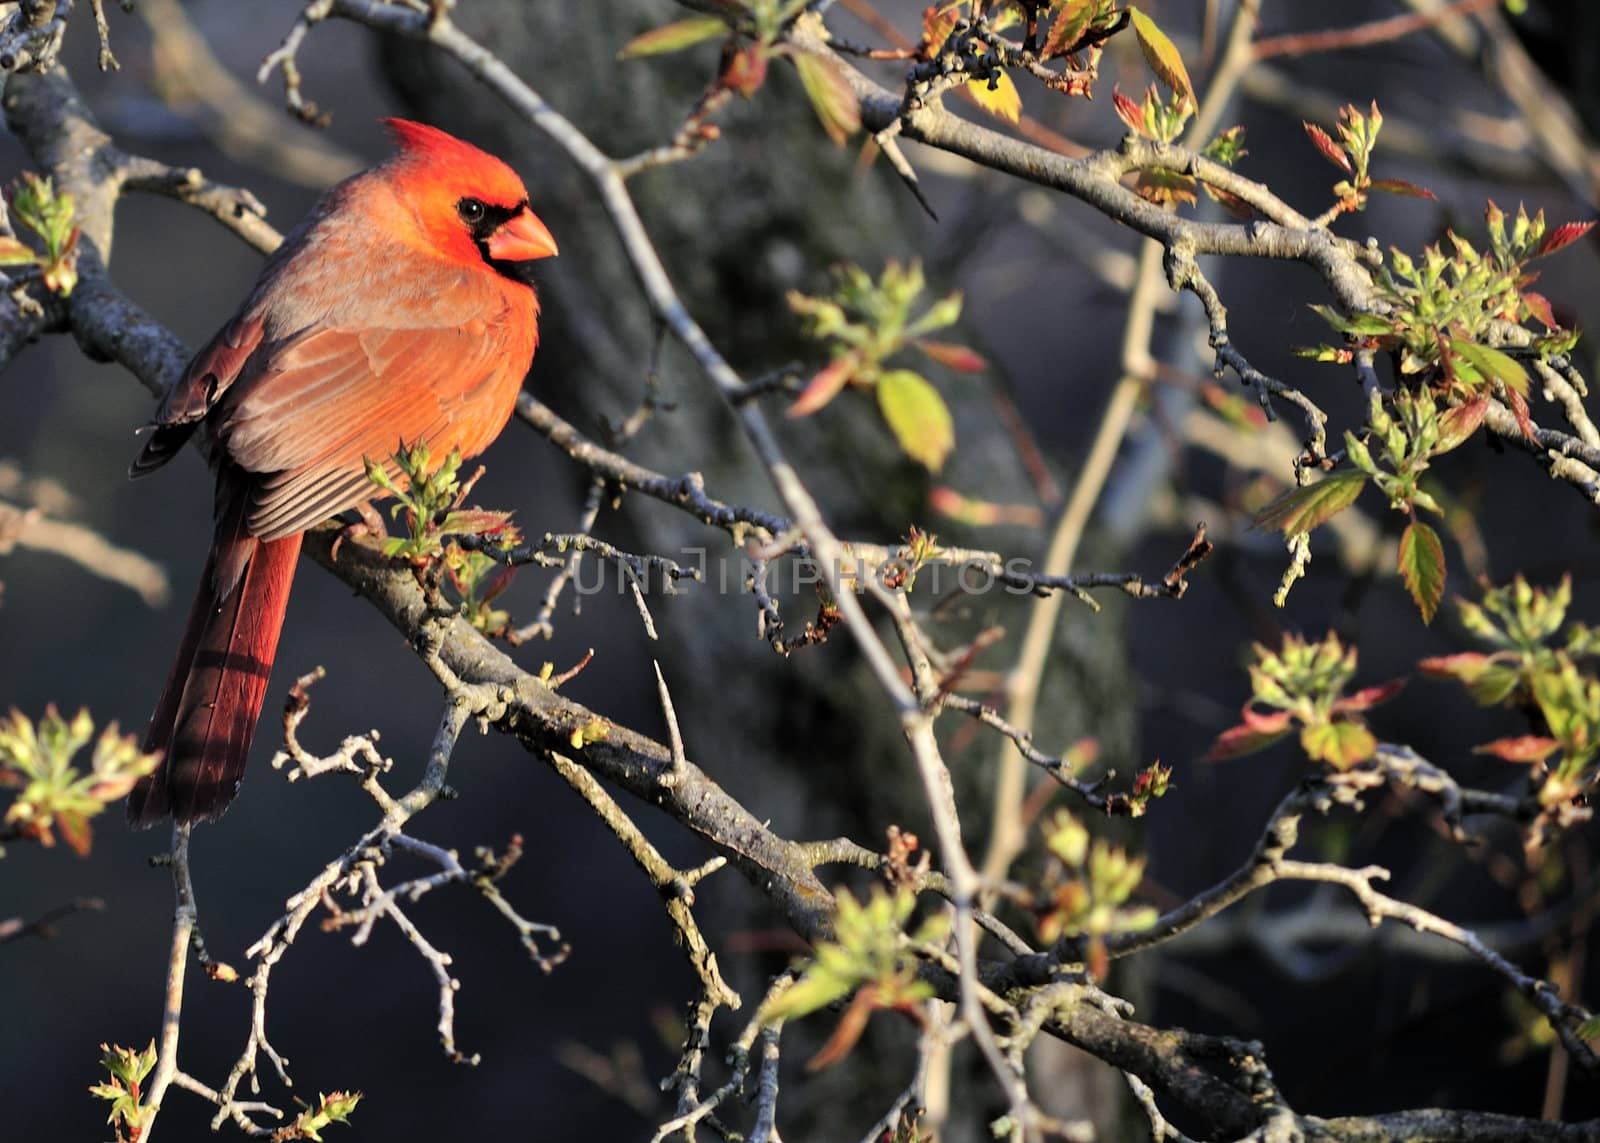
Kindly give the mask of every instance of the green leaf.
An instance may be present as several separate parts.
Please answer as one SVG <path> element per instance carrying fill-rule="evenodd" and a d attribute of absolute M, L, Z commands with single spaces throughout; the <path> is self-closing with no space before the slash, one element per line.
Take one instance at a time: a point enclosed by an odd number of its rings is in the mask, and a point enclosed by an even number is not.
<path fill-rule="evenodd" d="M 1236 125 L 1213 138 L 1201 151 L 1204 156 L 1224 165 L 1232 166 L 1243 156 L 1248 153 L 1243 146 L 1245 131 L 1245 127 Z"/>
<path fill-rule="evenodd" d="M 1294 356 L 1324 363 L 1348 364 L 1354 357 L 1352 349 L 1321 344 L 1314 346 L 1305 346 L 1291 347 L 1291 352 Z"/>
<path fill-rule="evenodd" d="M 322 1143 L 323 1137 L 320 1133 L 323 1129 L 333 1124 L 347 1124 L 350 1115 L 362 1098 L 362 1093 L 336 1092 L 319 1096 L 318 1107 L 303 1110 L 288 1130 L 294 1132 L 289 1138 L 306 1138 Z"/>
<path fill-rule="evenodd" d="M 1133 27 L 1143 53 L 1149 65 L 1164 84 L 1176 94 L 1187 99 L 1191 107 L 1197 104 L 1194 88 L 1180 54 L 1169 38 L 1159 28 L 1151 18 L 1135 7 L 1129 9 Z"/>
<path fill-rule="evenodd" d="M 1346 770 L 1373 755 L 1377 745 L 1375 737 L 1364 725 L 1353 721 L 1340 720 L 1308 726 L 1301 732 L 1301 745 L 1313 760 L 1325 762 L 1339 770 Z"/>
<path fill-rule="evenodd" d="M 763 1009 L 762 1016 L 766 1021 L 795 1019 L 804 1016 L 827 1006 L 849 994 L 855 986 L 854 980 L 813 969 L 788 989 L 774 999 Z"/>
<path fill-rule="evenodd" d="M 1319 482 L 1288 491 L 1261 510 L 1255 521 L 1256 526 L 1280 530 L 1288 537 L 1308 532 L 1346 508 L 1356 500 L 1367 480 L 1366 474 L 1356 469 L 1341 469 L 1330 474 Z"/>
<path fill-rule="evenodd" d="M 104 727 L 94 747 L 87 771 L 73 764 L 74 757 L 94 736 L 93 720 L 85 709 L 68 720 L 51 703 L 36 724 L 14 709 L 0 720 L 0 785 L 20 788 L 3 817 L 13 836 L 34 840 L 47 848 L 55 844 L 55 831 L 81 856 L 87 856 L 90 840 L 89 819 L 105 810 L 108 804 L 127 796 L 138 780 L 155 770 L 160 753 L 141 754 L 136 737 L 121 735 L 115 722 Z"/>
<path fill-rule="evenodd" d="M 1449 342 L 1451 349 L 1484 376 L 1499 381 L 1515 393 L 1525 397 L 1529 391 L 1529 382 L 1526 370 L 1516 359 L 1498 349 L 1462 339 L 1450 338 Z"/>
<path fill-rule="evenodd" d="M 954 426 L 948 407 L 939 392 L 922 376 L 909 370 L 894 370 L 882 374 L 876 386 L 879 405 L 887 423 L 906 453 L 932 471 L 938 471 L 954 444 Z"/>
<path fill-rule="evenodd" d="M 1430 526 L 1420 521 L 1412 520 L 1402 535 L 1399 547 L 1399 570 L 1409 591 L 1416 603 L 1425 623 L 1431 623 L 1443 596 L 1446 577 L 1445 557 L 1438 535 Z"/>
<path fill-rule="evenodd" d="M 1048 58 L 1064 54 L 1072 50 L 1083 36 L 1099 7 L 1097 0 L 1066 0 L 1055 13 L 1054 22 L 1042 46 L 1041 55 Z"/>
<path fill-rule="evenodd" d="M 719 17 L 701 16 L 678 21 L 643 33 L 628 42 L 618 53 L 617 59 L 626 59 L 677 52 L 711 39 L 728 34 L 728 24 Z"/>
<path fill-rule="evenodd" d="M 1491 706 L 1506 700 L 1517 687 L 1520 675 L 1514 667 L 1498 660 L 1493 656 L 1475 652 L 1466 652 L 1447 656 L 1425 658 L 1418 663 L 1419 669 L 1430 678 L 1455 680 L 1464 686 L 1479 705 Z"/>
<path fill-rule="evenodd" d="M 29 265 L 38 261 L 38 256 L 30 247 L 11 236 L 0 235 L 0 266 L 21 265 Z"/>
<path fill-rule="evenodd" d="M 830 59 L 807 53 L 796 53 L 793 58 L 805 91 L 826 132 L 836 145 L 842 145 L 861 128 L 859 99 L 839 66 Z"/>
<path fill-rule="evenodd" d="M 1374 314 L 1358 313 L 1347 315 L 1330 306 L 1313 303 L 1310 308 L 1336 329 L 1343 333 L 1358 337 L 1385 336 L 1395 333 L 1394 324 L 1391 320 Z"/>

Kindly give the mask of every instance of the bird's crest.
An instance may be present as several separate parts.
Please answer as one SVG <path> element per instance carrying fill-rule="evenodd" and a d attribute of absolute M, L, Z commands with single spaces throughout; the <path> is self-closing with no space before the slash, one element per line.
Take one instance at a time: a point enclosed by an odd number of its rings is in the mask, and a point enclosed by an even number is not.
<path fill-rule="evenodd" d="M 464 151 L 477 151 L 477 149 L 442 130 L 426 124 L 396 117 L 387 117 L 380 120 L 389 130 L 402 150 L 409 154 L 421 156 L 446 156 Z"/>

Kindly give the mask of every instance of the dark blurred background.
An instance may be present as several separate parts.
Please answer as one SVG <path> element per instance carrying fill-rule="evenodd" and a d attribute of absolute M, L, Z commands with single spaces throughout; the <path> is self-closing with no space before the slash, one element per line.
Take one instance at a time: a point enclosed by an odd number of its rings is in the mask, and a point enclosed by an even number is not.
<path fill-rule="evenodd" d="M 655 1081 L 673 1066 L 675 1024 L 692 989 L 656 896 L 602 826 L 538 761 L 498 736 L 467 738 L 451 770 L 463 797 L 430 810 L 417 832 L 465 851 L 522 833 L 528 855 L 503 888 L 524 915 L 558 925 L 574 951 L 549 977 L 530 966 L 511 931 L 467 892 L 431 894 L 412 915 L 457 962 L 457 1042 L 484 1062 L 466 1070 L 437 1051 L 433 978 L 402 938 L 381 926 L 364 949 L 309 929 L 277 971 L 268 1028 L 307 1098 L 336 1086 L 368 1091 L 348 1138 L 517 1136 L 543 1140 L 648 1138 L 652 1128 L 574 1064 Z M 947 481 L 975 496 L 1039 501 L 995 424 L 987 393 L 1008 392 L 1056 474 L 1069 486 L 1117 373 L 1124 298 L 1085 263 L 1130 271 L 1134 237 L 1081 205 L 910 147 L 945 222 L 932 225 L 893 181 L 827 146 L 788 73 L 727 117 L 726 136 L 702 160 L 639 182 L 643 209 L 698 314 L 753 372 L 805 354 L 780 297 L 790 285 L 819 289 L 831 260 L 924 256 L 936 288 L 968 291 L 964 333 L 1001 367 L 1000 379 L 951 382 L 963 437 Z M 1161 573 L 1203 517 L 1223 543 L 1184 601 L 1067 613 L 1040 726 L 1046 746 L 1094 735 L 1122 775 L 1157 757 L 1176 768 L 1176 789 L 1129 840 L 1150 851 L 1149 899 L 1164 904 L 1201 889 L 1238 864 L 1302 764 L 1291 747 L 1226 765 L 1198 761 L 1245 697 L 1247 642 L 1333 628 L 1361 646 L 1363 683 L 1410 673 L 1417 658 L 1465 646 L 1447 615 L 1425 631 L 1389 568 L 1399 519 L 1369 503 L 1359 533 L 1328 543 L 1282 613 L 1269 600 L 1286 557 L 1238 511 L 1287 470 L 1288 433 L 1206 448 L 1205 411 L 1177 386 L 1139 417 L 1079 567 Z M 642 395 L 650 324 L 596 206 L 558 156 L 437 59 L 340 22 L 316 28 L 300 57 L 308 93 L 334 117 L 320 136 L 276 112 L 277 91 L 253 88 L 254 69 L 292 23 L 295 5 L 202 0 L 181 9 L 267 119 L 255 136 L 244 110 L 195 97 L 193 55 L 163 62 L 142 20 L 112 13 L 120 73 L 97 74 L 89 22 L 69 31 L 71 71 L 120 145 L 254 189 L 284 230 L 339 171 L 385 153 L 377 116 L 414 113 L 486 143 L 524 170 L 563 253 L 545 276 L 548 320 L 530 385 L 585 430 L 625 416 Z M 1269 909 L 1306 909 L 1306 894 L 1285 889 L 1254 900 L 1123 985 L 1139 997 L 1142 1019 L 1264 1038 L 1278 1079 L 1297 1111 L 1330 1115 L 1442 1104 L 1535 1115 L 1552 1106 L 1548 1049 L 1517 1042 L 1525 1021 L 1489 972 L 1355 934 L 1285 961 L 1252 938 Z M 0 460 L 72 498 L 60 514 L 164 565 L 171 597 L 157 608 L 61 559 L 20 549 L 0 559 L 0 702 L 36 717 L 49 702 L 141 730 L 166 670 L 209 538 L 210 477 L 193 455 L 135 487 L 124 474 L 152 402 L 131 378 L 57 338 L 30 348 L 9 367 Z M 877 846 L 888 823 L 923 823 L 908 764 L 843 639 L 783 663 L 754 637 L 751 602 L 698 589 L 656 605 L 664 643 L 647 649 L 631 599 L 606 592 L 557 617 L 556 638 L 515 652 L 526 666 L 597 658 L 565 691 L 613 718 L 661 735 L 648 656 L 662 659 L 698 762 L 792 837 L 849 833 Z M 1377 97 L 1388 120 L 1378 173 L 1429 185 L 1438 203 L 1384 198 L 1337 228 L 1414 250 L 1449 226 L 1479 238 L 1484 198 L 1546 208 L 1554 221 L 1594 216 L 1593 152 L 1566 168 L 1539 148 L 1479 66 L 1489 55 L 1422 34 L 1366 51 L 1273 61 L 1225 121 L 1248 126 L 1246 172 L 1314 215 L 1338 176 L 1309 147 L 1298 121 Z M 310 565 L 299 576 L 252 772 L 234 809 L 192 847 L 205 939 L 213 955 L 234 965 L 297 888 L 370 822 L 366 797 L 336 778 L 289 785 L 264 765 L 279 739 L 270 715 L 295 674 L 326 666 L 303 737 L 314 749 L 374 727 L 402 777 L 417 775 L 438 715 L 437 686 L 390 627 Z M 147 867 L 167 832 L 133 833 L 108 815 L 89 858 L 13 845 L 0 865 L 0 916 L 35 916 L 79 894 L 104 897 L 107 909 L 63 921 L 55 939 L 0 946 L 9 1133 L 18 1138 L 99 1138 L 104 1113 L 87 1094 L 101 1040 L 141 1046 L 157 1029 L 173 895 L 166 871 Z M 681 11 L 667 2 L 465 3 L 458 16 L 615 154 L 664 139 L 710 69 L 713 49 L 658 62 L 611 63 L 618 45 Z M 1572 570 L 1579 615 L 1596 618 L 1594 510 L 1519 455 L 1476 444 L 1439 467 L 1451 491 L 1451 591 L 1468 590 L 1471 570 L 1550 582 Z M 249 289 L 259 258 L 208 219 L 164 199 L 128 197 L 119 216 L 112 268 L 123 288 L 193 345 L 210 335 Z M 1038 557 L 1045 531 L 965 531 L 926 508 L 926 486 L 870 418 L 845 410 L 784 430 L 844 531 L 886 540 L 923 521 L 948 538 Z M 1515 876 L 1447 849 L 1421 814 L 1390 805 L 1313 830 L 1307 849 L 1392 865 L 1395 893 L 1459 920 L 1528 935 Z M 1361 396 L 1344 373 L 1292 358 L 1289 347 L 1328 336 L 1305 303 L 1325 301 L 1315 277 L 1297 266 L 1241 264 L 1217 269 L 1237 342 L 1260 369 L 1300 385 L 1348 425 Z M 714 495 L 772 504 L 708 387 L 670 350 L 662 370 L 676 408 L 647 429 L 640 454 L 667 472 L 705 469 Z M 1444 685 L 1417 680 L 1373 724 L 1472 783 L 1501 788 L 1516 776 L 1468 747 L 1515 730 Z M 575 526 L 582 478 L 553 448 L 514 425 L 489 455 L 479 503 L 512 508 L 533 533 Z M 749 888 L 724 872 L 701 890 L 703 922 L 749 1002 L 793 950 Z M 854 1061 L 784 1095 L 816 1140 L 862 1131 L 911 1066 L 904 1057 Z M 1593 6 L 1534 2 L 1517 28 L 1537 60 L 1592 124 L 1597 105 Z M 185 1014 L 182 1067 L 217 1084 L 245 1042 L 247 994 L 195 978 Z M 1143 89 L 1145 65 L 1121 43 L 1092 104 L 1022 88 L 1030 114 L 1092 147 L 1119 137 L 1108 91 Z M 1541 290 L 1581 327 L 1596 318 L 1596 247 L 1587 242 L 1545 265 Z M 724 543 L 654 505 L 631 505 L 600 534 L 658 550 Z M 1267 3 L 1263 36 L 1392 14 L 1402 6 L 1374 1 L 1333 8 Z M 1515 947 L 1520 964 L 1548 974 L 1551 953 L 1582 980 L 1587 929 Z M 1201 85 L 1200 3 L 1147 5 L 1182 41 Z M 696 864 L 705 848 L 651 809 L 630 806 L 671 859 Z M 966 786 L 983 791 L 996 744 L 964 733 L 951 744 Z M 1181 313 L 1160 319 L 1154 351 L 1192 373 L 1197 360 Z M 210 1112 L 175 1091 L 160 1121 L 165 1138 L 199 1137 Z M 1562 849 L 1566 894 L 1591 892 L 1590 845 L 1579 836 Z M 522 619 L 535 609 L 548 576 L 524 573 L 508 598 Z M 1600 1098 L 1579 1079 L 1559 1107 L 1571 1117 L 1600 1114 Z M 21 150 L 0 138 L 0 175 L 23 169 Z M 912 34 L 920 4 L 881 3 Z M 841 1128 L 822 1104 L 856 1099 Z M 971 827 L 981 840 L 987 804 L 977 798 Z M 873 38 L 840 11 L 840 30 Z"/>

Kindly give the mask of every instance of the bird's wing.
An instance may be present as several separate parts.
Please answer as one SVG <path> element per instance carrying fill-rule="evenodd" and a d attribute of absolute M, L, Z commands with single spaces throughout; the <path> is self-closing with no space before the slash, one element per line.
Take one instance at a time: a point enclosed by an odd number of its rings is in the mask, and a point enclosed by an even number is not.
<path fill-rule="evenodd" d="M 476 320 L 457 327 L 310 331 L 282 347 L 224 394 L 212 417 L 227 460 L 255 476 L 247 528 L 258 539 L 271 540 L 292 534 L 375 496 L 365 474 L 364 459 L 387 463 L 400 446 L 424 441 L 439 457 L 456 447 L 469 456 L 484 449 L 504 424 L 531 358 L 533 336 L 508 309 L 491 321 Z"/>
<path fill-rule="evenodd" d="M 131 477 L 143 476 L 160 467 L 177 454 L 197 429 L 218 397 L 231 385 L 262 342 L 264 324 L 257 315 L 241 315 L 228 323 L 193 359 L 176 385 L 165 395 L 152 421 L 152 431 L 130 469 Z"/>

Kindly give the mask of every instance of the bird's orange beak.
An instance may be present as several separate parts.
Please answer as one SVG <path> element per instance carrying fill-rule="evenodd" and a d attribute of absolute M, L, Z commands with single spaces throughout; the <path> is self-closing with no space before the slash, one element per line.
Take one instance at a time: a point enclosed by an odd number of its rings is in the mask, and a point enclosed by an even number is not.
<path fill-rule="evenodd" d="M 533 212 L 526 208 L 506 221 L 488 237 L 486 244 L 490 257 L 498 261 L 513 262 L 529 261 L 557 255 L 558 249 L 555 241 L 545 225 Z"/>

